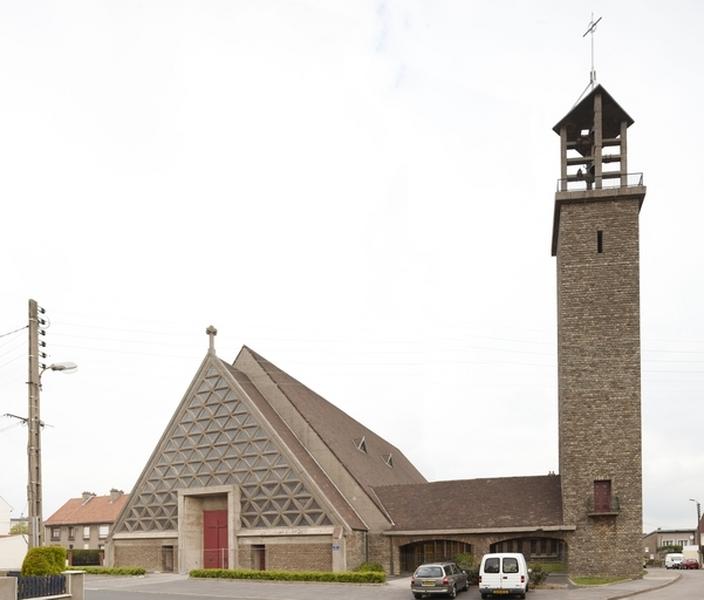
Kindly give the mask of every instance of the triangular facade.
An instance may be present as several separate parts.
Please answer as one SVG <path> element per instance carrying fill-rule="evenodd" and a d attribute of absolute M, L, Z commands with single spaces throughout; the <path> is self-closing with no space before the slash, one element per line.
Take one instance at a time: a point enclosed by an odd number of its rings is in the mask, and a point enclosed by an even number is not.
<path fill-rule="evenodd" d="M 285 451 L 273 437 L 245 394 L 221 366 L 215 355 L 209 355 L 176 412 L 157 448 L 143 472 L 128 504 L 115 528 L 116 533 L 177 531 L 177 490 L 233 485 L 239 486 L 241 500 L 240 515 L 242 528 L 293 527 L 331 525 L 331 520 L 311 493 L 301 474 L 296 471 Z"/>

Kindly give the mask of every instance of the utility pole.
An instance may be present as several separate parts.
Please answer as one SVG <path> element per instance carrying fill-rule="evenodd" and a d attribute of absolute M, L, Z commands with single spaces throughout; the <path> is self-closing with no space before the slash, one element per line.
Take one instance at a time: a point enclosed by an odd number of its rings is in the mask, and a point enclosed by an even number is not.
<path fill-rule="evenodd" d="M 36 300 L 29 299 L 29 319 L 28 323 L 29 337 L 28 417 L 28 488 L 29 548 L 42 546 L 43 541 L 41 455 L 40 388 L 39 359 L 39 310 Z"/>

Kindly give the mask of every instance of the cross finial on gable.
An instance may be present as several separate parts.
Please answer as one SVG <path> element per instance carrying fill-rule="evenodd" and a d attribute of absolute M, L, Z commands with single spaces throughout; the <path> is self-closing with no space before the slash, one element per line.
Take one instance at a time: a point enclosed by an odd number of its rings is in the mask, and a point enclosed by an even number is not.
<path fill-rule="evenodd" d="M 206 333 L 209 337 L 209 353 L 215 354 L 214 339 L 215 335 L 217 335 L 217 329 L 211 325 L 206 329 Z"/>

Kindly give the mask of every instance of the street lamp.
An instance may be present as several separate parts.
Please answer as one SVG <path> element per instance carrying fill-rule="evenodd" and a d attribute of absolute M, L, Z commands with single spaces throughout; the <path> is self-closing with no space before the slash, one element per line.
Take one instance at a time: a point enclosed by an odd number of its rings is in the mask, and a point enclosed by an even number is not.
<path fill-rule="evenodd" d="M 77 371 L 77 364 L 70 362 L 54 363 L 48 366 L 44 366 L 38 371 L 35 385 L 33 376 L 34 366 L 30 352 L 30 368 L 29 413 L 27 421 L 28 429 L 28 465 L 29 473 L 28 490 L 29 544 L 30 548 L 42 545 L 42 485 L 41 462 L 41 428 L 43 424 L 40 418 L 39 402 L 40 398 L 39 394 L 42 387 L 41 378 L 45 371 L 57 371 L 65 373 L 71 373 Z"/>
<path fill-rule="evenodd" d="M 697 526 L 695 531 L 696 539 L 696 543 L 698 551 L 701 552 L 701 506 L 699 501 L 695 499 L 688 499 L 696 504 L 697 512 Z"/>

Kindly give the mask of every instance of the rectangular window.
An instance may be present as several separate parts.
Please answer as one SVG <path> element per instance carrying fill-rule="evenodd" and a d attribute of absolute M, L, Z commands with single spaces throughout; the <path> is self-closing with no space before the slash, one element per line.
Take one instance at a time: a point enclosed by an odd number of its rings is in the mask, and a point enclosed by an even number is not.
<path fill-rule="evenodd" d="M 103 524 L 104 525 L 99 525 L 98 529 L 99 533 L 99 537 L 100 539 L 104 539 L 108 537 L 109 529 L 109 525 Z"/>
<path fill-rule="evenodd" d="M 596 480 L 594 483 L 594 511 L 597 513 L 604 513 L 611 512 L 611 480 Z"/>
<path fill-rule="evenodd" d="M 603 252 L 603 231 L 601 230 L 597 230 L 597 250 L 598 254 Z"/>
<path fill-rule="evenodd" d="M 84 526 L 83 529 L 83 539 L 89 539 L 90 537 L 90 526 Z"/>
<path fill-rule="evenodd" d="M 71 526 L 69 526 L 68 529 L 68 539 L 72 541 L 75 539 L 75 527 Z"/>
<path fill-rule="evenodd" d="M 60 540 L 61 534 L 61 528 L 59 527 L 52 527 L 51 530 L 51 539 L 52 541 L 56 541 Z"/>

